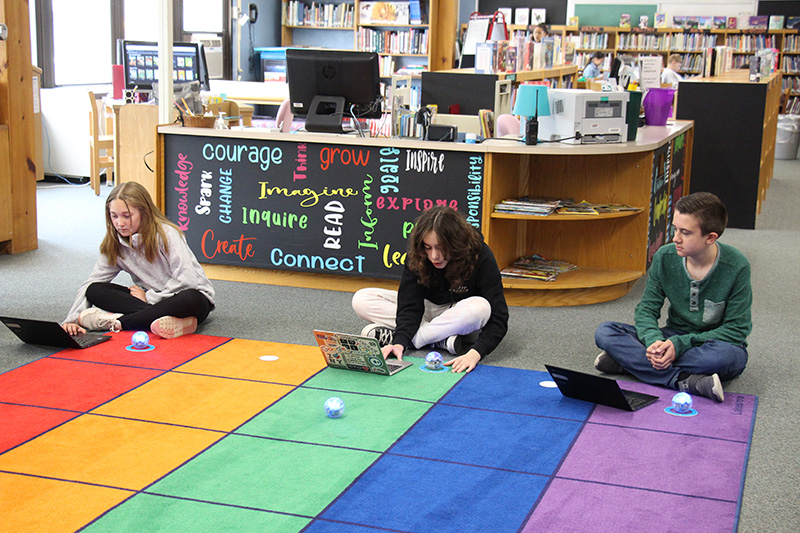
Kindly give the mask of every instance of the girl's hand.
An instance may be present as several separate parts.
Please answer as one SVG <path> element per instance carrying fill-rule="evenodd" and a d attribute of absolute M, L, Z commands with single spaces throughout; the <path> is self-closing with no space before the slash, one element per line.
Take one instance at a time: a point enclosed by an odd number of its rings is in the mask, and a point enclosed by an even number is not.
<path fill-rule="evenodd" d="M 134 285 L 129 287 L 130 293 L 132 296 L 146 303 L 146 295 L 145 291 L 141 287 Z"/>
<path fill-rule="evenodd" d="M 73 336 L 76 335 L 85 334 L 86 330 L 77 323 L 65 323 L 61 326 L 66 332 Z"/>
<path fill-rule="evenodd" d="M 459 373 L 462 371 L 468 373 L 473 370 L 482 357 L 475 349 L 470 349 L 467 353 L 461 356 L 444 363 L 444 366 L 452 366 L 452 372 Z"/>
<path fill-rule="evenodd" d="M 391 345 L 387 345 L 381 348 L 382 354 L 386 360 L 390 355 L 394 355 L 398 360 L 402 360 L 404 349 L 403 345 L 397 344 L 393 344 Z"/>

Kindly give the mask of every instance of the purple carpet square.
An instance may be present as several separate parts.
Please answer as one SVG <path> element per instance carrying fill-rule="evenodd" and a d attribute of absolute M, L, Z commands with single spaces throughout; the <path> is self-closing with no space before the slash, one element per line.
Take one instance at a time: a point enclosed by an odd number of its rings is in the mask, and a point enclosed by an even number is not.
<path fill-rule="evenodd" d="M 723 404 L 701 396 L 692 396 L 694 409 L 699 413 L 694 417 L 681 417 L 668 414 L 663 410 L 671 406 L 672 398 L 677 391 L 635 382 L 620 381 L 620 386 L 625 389 L 658 396 L 659 400 L 654 404 L 623 417 L 618 409 L 600 406 L 593 412 L 589 420 L 594 423 L 619 425 L 692 435 L 704 436 L 741 442 L 748 442 L 754 421 L 757 403 L 757 396 L 727 393 Z"/>
<path fill-rule="evenodd" d="M 545 372 L 480 365 L 461 380 L 439 403 L 514 413 L 544 416 L 573 420 L 585 420 L 594 408 L 594 404 L 564 397 L 557 388 L 548 388 L 541 385 L 542 381 L 551 381 L 551 376 Z"/>
<path fill-rule="evenodd" d="M 434 531 L 438 533 L 493 532 L 516 531 L 523 524 L 531 508 L 548 481 L 549 477 L 423 459 L 385 455 L 367 471 L 320 516 L 326 520 L 404 531 Z"/>
<path fill-rule="evenodd" d="M 727 501 L 734 503 L 738 500 L 748 453 L 748 444 L 719 439 L 587 423 L 557 474 L 557 477 L 645 489 Z"/>
<path fill-rule="evenodd" d="M 389 451 L 393 454 L 406 455 L 538 474 L 552 475 L 582 427 L 582 422 L 450 406 L 437 405 L 420 421 Z"/>
<path fill-rule="evenodd" d="M 736 531 L 738 508 L 735 502 L 712 500 L 674 494 L 555 478 L 523 529 L 522 533 L 557 532 L 575 532 L 614 533 L 632 531 L 648 532 L 717 531 Z"/>

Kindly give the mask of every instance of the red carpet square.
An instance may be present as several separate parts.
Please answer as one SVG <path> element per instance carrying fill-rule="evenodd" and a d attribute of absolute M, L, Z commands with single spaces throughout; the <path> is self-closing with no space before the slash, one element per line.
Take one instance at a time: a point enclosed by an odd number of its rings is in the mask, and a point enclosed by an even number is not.
<path fill-rule="evenodd" d="M 46 357 L 0 375 L 0 402 L 4 402 L 81 411 L 88 411 L 107 401 L 124 393 L 161 374 L 161 371 L 76 361 Z"/>
<path fill-rule="evenodd" d="M 35 407 L 6 404 L 0 404 L 0 453 L 20 444 L 78 415 L 78 413 L 67 411 Z"/>
<path fill-rule="evenodd" d="M 230 338 L 195 334 L 182 336 L 176 339 L 163 339 L 154 334 L 149 334 L 150 343 L 155 349 L 147 351 L 135 351 L 126 349 L 131 345 L 132 330 L 116 333 L 109 333 L 112 339 L 90 348 L 79 350 L 68 349 L 57 353 L 53 357 L 147 368 L 167 370 L 172 369 L 216 347 L 228 342 Z"/>

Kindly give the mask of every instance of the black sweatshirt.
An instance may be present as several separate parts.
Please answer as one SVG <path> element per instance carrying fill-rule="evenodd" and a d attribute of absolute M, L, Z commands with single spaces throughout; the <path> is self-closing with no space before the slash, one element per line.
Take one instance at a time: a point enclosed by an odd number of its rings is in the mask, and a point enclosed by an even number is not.
<path fill-rule="evenodd" d="M 472 296 L 480 296 L 486 299 L 491 306 L 491 314 L 489 320 L 480 333 L 473 347 L 483 358 L 494 350 L 506 334 L 508 325 L 508 310 L 504 295 L 501 276 L 494 256 L 489 246 L 482 242 L 477 265 L 471 277 L 465 285 L 456 290 L 451 290 L 448 282 L 443 275 L 435 276 L 429 288 L 419 284 L 417 276 L 405 265 L 398 291 L 397 315 L 396 319 L 397 327 L 395 331 L 393 342 L 407 348 L 412 345 L 411 341 L 420 326 L 424 311 L 424 300 L 428 300 L 435 304 L 452 304 Z"/>

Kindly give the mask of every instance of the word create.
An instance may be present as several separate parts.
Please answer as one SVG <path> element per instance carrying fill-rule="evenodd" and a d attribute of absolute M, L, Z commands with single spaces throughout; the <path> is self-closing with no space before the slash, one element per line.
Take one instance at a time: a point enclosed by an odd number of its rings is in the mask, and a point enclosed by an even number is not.
<path fill-rule="evenodd" d="M 239 238 L 232 241 L 223 240 L 215 241 L 213 230 L 209 229 L 204 232 L 201 242 L 201 250 L 204 257 L 210 260 L 220 254 L 231 256 L 237 256 L 243 261 L 255 255 L 253 244 L 246 241 L 256 241 L 254 237 L 246 237 L 242 234 Z"/>

